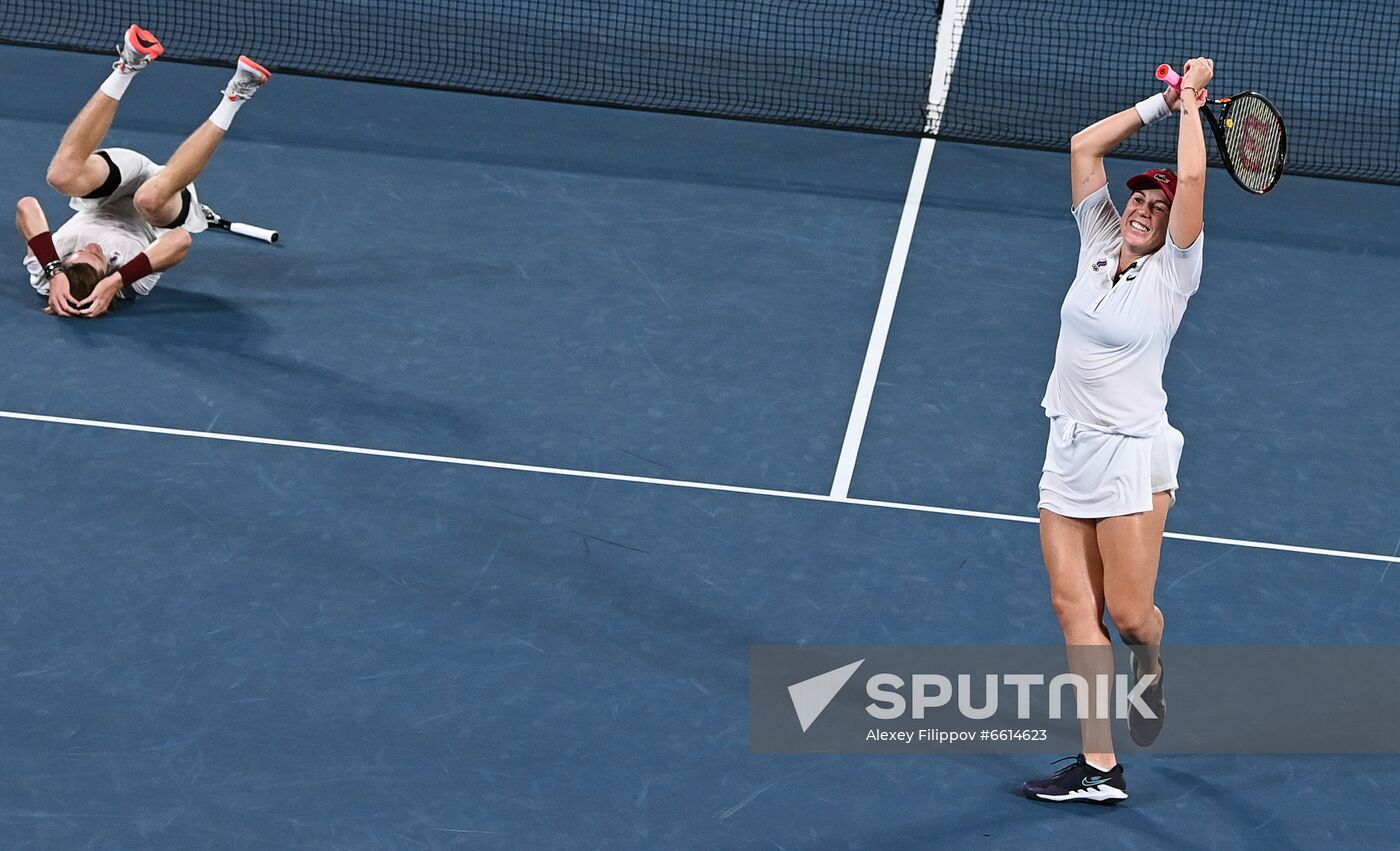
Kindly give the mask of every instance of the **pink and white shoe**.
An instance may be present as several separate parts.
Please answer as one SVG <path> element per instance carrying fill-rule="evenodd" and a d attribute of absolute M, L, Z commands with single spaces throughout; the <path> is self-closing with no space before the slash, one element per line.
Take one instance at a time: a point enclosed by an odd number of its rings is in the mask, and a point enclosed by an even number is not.
<path fill-rule="evenodd" d="M 258 89 L 270 79 L 271 73 L 266 69 L 246 56 L 240 56 L 237 65 L 237 69 L 223 93 L 229 100 L 246 100 L 251 99 Z"/>
<path fill-rule="evenodd" d="M 119 47 L 119 58 L 113 67 L 125 73 L 134 73 L 140 70 L 163 54 L 165 48 L 153 34 L 137 25 L 132 24 L 127 30 Z"/>

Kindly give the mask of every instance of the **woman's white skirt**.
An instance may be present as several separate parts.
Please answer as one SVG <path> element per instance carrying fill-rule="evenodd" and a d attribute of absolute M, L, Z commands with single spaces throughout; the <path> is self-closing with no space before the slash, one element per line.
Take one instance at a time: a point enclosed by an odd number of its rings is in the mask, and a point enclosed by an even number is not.
<path fill-rule="evenodd" d="M 1045 462 L 1040 483 L 1040 507 L 1064 516 L 1079 518 L 1102 518 L 1151 511 L 1153 494 L 1169 490 L 1174 503 L 1177 487 L 1177 472 L 1184 441 L 1182 433 L 1165 421 L 1156 437 L 1136 437 L 1101 431 L 1066 417 L 1051 417 Z"/>

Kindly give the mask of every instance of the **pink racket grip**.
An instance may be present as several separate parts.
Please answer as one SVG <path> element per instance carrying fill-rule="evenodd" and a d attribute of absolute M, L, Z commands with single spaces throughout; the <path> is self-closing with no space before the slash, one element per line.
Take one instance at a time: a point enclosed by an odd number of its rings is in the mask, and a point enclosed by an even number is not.
<path fill-rule="evenodd" d="M 1159 66 L 1156 71 L 1156 77 L 1168 86 L 1180 92 L 1182 83 L 1182 77 L 1173 70 L 1170 65 L 1164 63 Z"/>

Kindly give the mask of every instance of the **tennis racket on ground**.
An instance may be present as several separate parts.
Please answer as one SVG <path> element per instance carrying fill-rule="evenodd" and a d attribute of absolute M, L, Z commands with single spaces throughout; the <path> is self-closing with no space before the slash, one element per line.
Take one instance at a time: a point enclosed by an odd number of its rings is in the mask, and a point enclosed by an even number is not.
<path fill-rule="evenodd" d="M 1256 92 L 1246 91 L 1230 97 L 1206 100 L 1207 107 L 1203 110 L 1211 127 L 1225 166 L 1231 177 L 1244 189 L 1255 194 L 1263 194 L 1274 188 L 1281 178 L 1286 160 L 1286 134 L 1282 116 L 1268 99 Z M 1161 64 L 1155 73 L 1158 79 L 1179 92 L 1183 79 L 1167 64 Z M 1224 106 L 1219 118 L 1208 105 Z"/>
<path fill-rule="evenodd" d="M 240 222 L 231 221 L 224 219 L 208 206 L 201 204 L 202 212 L 209 227 L 225 230 L 243 236 L 270 243 L 277 243 L 280 235 L 277 231 L 259 227 Z"/>

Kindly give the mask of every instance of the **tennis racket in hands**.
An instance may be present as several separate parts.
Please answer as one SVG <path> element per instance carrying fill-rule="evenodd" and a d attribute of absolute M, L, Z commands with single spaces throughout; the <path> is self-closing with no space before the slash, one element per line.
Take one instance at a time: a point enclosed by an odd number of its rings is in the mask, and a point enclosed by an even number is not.
<path fill-rule="evenodd" d="M 1276 186 L 1282 175 L 1286 159 L 1286 134 L 1282 116 L 1268 99 L 1256 92 L 1247 91 L 1229 97 L 1207 100 L 1204 112 L 1211 127 L 1225 166 L 1231 177 L 1244 189 L 1255 194 L 1264 194 Z M 1156 77 L 1179 93 L 1183 78 L 1166 63 L 1157 68 Z M 1211 105 L 1223 107 L 1219 117 L 1210 109 Z"/>
<path fill-rule="evenodd" d="M 240 222 L 231 221 L 224 219 L 208 206 L 201 204 L 202 212 L 209 227 L 225 230 L 236 234 L 270 243 L 277 243 L 280 237 L 277 231 L 259 227 Z"/>

